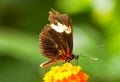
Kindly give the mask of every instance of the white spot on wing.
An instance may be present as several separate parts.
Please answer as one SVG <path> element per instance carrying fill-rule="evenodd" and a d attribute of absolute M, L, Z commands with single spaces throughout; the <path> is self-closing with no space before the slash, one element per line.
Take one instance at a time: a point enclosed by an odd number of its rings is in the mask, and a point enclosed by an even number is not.
<path fill-rule="evenodd" d="M 60 33 L 65 31 L 68 35 L 69 34 L 71 33 L 71 28 L 66 26 L 67 25 L 64 25 L 58 22 L 57 25 L 51 24 L 51 27 L 58 32 L 60 32 Z"/>

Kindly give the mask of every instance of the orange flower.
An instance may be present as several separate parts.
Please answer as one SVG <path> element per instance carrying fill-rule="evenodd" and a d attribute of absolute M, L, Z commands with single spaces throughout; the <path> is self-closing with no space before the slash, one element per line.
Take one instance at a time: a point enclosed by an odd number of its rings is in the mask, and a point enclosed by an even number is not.
<path fill-rule="evenodd" d="M 69 64 L 68 62 L 66 63 L 61 66 L 52 67 L 50 71 L 46 73 L 44 79 L 43 77 L 44 82 L 87 82 L 88 79 L 88 75 L 85 73 L 81 71 L 81 67 L 79 66 L 72 66 L 70 62 Z"/>

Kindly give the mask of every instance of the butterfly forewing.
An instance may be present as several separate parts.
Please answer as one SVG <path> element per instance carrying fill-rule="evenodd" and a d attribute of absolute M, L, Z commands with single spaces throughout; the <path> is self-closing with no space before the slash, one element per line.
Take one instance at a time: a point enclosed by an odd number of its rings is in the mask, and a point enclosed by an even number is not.
<path fill-rule="evenodd" d="M 55 60 L 56 63 L 56 60 L 61 60 L 61 59 L 65 60 L 65 58 L 71 56 L 72 54 L 73 43 L 72 28 L 72 24 L 71 20 L 69 16 L 65 14 L 60 14 L 56 11 L 53 10 L 48 13 L 50 14 L 48 20 L 49 18 L 50 24 L 46 25 L 42 31 L 41 32 L 39 37 L 39 41 L 42 54 L 47 57 L 51 59 L 51 60 Z M 49 61 L 49 63 L 52 63 L 52 61 Z M 43 65 L 42 63 L 43 68 L 46 63 Z"/>

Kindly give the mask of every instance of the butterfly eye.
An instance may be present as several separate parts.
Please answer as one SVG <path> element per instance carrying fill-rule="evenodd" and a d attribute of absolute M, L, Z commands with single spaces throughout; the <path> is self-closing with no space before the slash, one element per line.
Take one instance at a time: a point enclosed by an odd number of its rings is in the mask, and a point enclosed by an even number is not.
<path fill-rule="evenodd" d="M 78 60 L 79 56 L 78 55 L 74 55 L 74 59 L 77 60 Z"/>
<path fill-rule="evenodd" d="M 79 56 L 77 55 L 71 54 L 73 55 L 73 59 L 76 60 L 78 60 Z"/>

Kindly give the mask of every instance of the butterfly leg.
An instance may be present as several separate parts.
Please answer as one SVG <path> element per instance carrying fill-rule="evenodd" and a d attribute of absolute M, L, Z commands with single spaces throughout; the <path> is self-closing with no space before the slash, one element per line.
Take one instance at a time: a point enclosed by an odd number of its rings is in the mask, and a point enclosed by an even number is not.
<path fill-rule="evenodd" d="M 40 65 L 41 68 L 45 68 L 49 66 L 58 62 L 58 60 L 56 59 L 53 59 L 49 60 L 45 62 Z"/>

